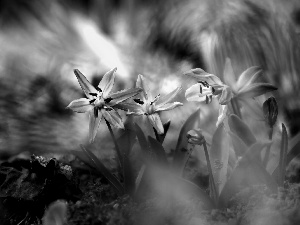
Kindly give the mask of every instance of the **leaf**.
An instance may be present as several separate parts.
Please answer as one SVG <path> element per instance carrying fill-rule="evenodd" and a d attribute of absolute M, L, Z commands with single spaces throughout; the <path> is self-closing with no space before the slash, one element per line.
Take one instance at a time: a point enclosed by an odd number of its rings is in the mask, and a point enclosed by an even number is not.
<path fill-rule="evenodd" d="M 134 126 L 137 137 L 142 151 L 147 157 L 150 153 L 150 147 L 148 142 L 143 131 L 138 125 L 139 124 L 134 123 Z"/>
<path fill-rule="evenodd" d="M 50 204 L 43 217 L 43 225 L 62 225 L 66 224 L 67 220 L 67 202 L 59 200 Z"/>
<path fill-rule="evenodd" d="M 233 147 L 236 155 L 238 156 L 242 156 L 246 152 L 247 148 L 246 144 L 241 140 L 241 138 L 234 133 L 230 131 L 228 131 L 229 136 L 230 135 Z"/>
<path fill-rule="evenodd" d="M 239 137 L 248 147 L 255 143 L 256 141 L 256 139 L 254 135 L 248 126 L 237 116 L 233 114 L 229 116 L 228 123 L 231 131 Z"/>
<path fill-rule="evenodd" d="M 188 140 L 186 136 L 187 132 L 195 128 L 199 125 L 200 121 L 200 107 L 199 109 L 194 112 L 194 113 L 190 115 L 183 125 L 180 131 L 177 143 L 174 154 L 173 165 L 173 166 L 176 170 L 180 170 L 182 167 L 183 161 L 187 152 L 181 150 L 187 148 Z"/>
<path fill-rule="evenodd" d="M 133 130 L 127 129 L 125 129 L 125 130 L 121 136 L 117 139 L 117 143 L 123 156 L 123 164 L 122 162 L 123 167 L 124 183 L 125 190 L 127 194 L 132 194 L 134 190 L 135 186 L 134 181 L 135 180 L 134 176 L 134 172 L 132 166 L 131 167 L 130 156 L 131 150 L 136 140 L 136 134 Z"/>
<path fill-rule="evenodd" d="M 224 124 L 223 123 L 219 125 L 213 136 L 212 145 L 210 151 L 209 150 L 210 155 L 210 159 L 212 167 L 213 175 L 217 191 L 218 196 L 219 195 L 222 189 L 225 184 L 227 176 L 227 172 L 229 153 L 229 145 L 227 133 L 224 128 Z"/>
<path fill-rule="evenodd" d="M 164 124 L 163 125 L 164 129 L 164 133 L 162 134 L 158 134 L 158 133 L 155 128 L 153 128 L 154 130 L 155 136 L 157 141 L 159 141 L 162 145 L 163 143 L 163 142 L 168 131 L 171 123 L 170 119 L 169 121 Z"/>
<path fill-rule="evenodd" d="M 98 173 L 99 172 L 106 178 L 117 193 L 120 197 L 121 196 L 124 194 L 124 190 L 122 185 L 117 179 L 103 164 L 92 152 L 85 148 L 83 147 L 85 146 L 81 145 L 80 146 L 82 150 L 85 154 L 89 160 L 89 162 L 88 164 L 97 169 Z"/>
<path fill-rule="evenodd" d="M 286 160 L 286 166 L 297 156 L 300 154 L 300 133 L 299 133 L 289 141 L 288 148 L 289 149 L 288 152 Z M 278 165 L 273 172 L 272 175 L 274 178 L 278 177 L 278 175 L 279 165 Z"/>
<path fill-rule="evenodd" d="M 165 166 L 168 164 L 167 157 L 164 149 L 160 142 L 159 142 L 155 139 L 150 136 L 148 136 L 148 140 L 152 151 L 156 157 L 156 160 L 160 165 Z"/>
<path fill-rule="evenodd" d="M 176 177 L 179 183 L 176 186 L 176 188 L 180 189 L 180 188 L 185 190 L 186 191 L 191 195 L 193 195 L 196 197 L 194 198 L 199 198 L 203 204 L 203 207 L 208 210 L 214 208 L 215 206 L 215 205 L 212 200 L 206 193 L 205 191 L 204 191 L 199 187 L 195 184 L 187 180 L 180 177 Z"/>
<path fill-rule="evenodd" d="M 284 124 L 282 122 L 282 133 L 281 146 L 279 162 L 279 167 L 278 180 L 277 178 L 278 184 L 279 186 L 283 187 L 284 180 L 286 171 L 287 159 L 288 141 L 288 136 L 286 128 Z"/>
<path fill-rule="evenodd" d="M 135 192 L 136 194 L 139 190 L 143 176 L 144 176 L 146 168 L 146 165 L 142 165 L 142 166 L 139 171 L 135 182 Z"/>
<path fill-rule="evenodd" d="M 261 95 L 271 91 L 277 90 L 277 88 L 271 84 L 267 83 L 253 83 L 237 92 L 236 97 L 239 98 L 253 98 Z"/>
<path fill-rule="evenodd" d="M 260 154 L 261 151 L 271 143 L 263 143 L 257 142 L 250 147 L 238 163 L 226 183 L 220 195 L 219 200 L 219 207 L 227 207 L 232 197 L 244 188 L 254 185 L 260 184 L 264 184 L 273 192 L 277 192 L 277 185 L 275 181 L 266 170 L 260 162 L 256 160 L 256 155 Z"/>

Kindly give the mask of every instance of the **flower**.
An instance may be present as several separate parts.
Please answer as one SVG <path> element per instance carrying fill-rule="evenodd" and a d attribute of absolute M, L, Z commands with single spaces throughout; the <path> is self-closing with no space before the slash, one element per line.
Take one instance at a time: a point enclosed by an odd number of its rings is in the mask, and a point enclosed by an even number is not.
<path fill-rule="evenodd" d="M 195 129 L 191 130 L 187 133 L 188 143 L 195 145 L 202 145 L 207 142 L 206 141 L 202 133 L 202 131 L 199 127 L 198 129 Z"/>
<path fill-rule="evenodd" d="M 118 92 L 114 93 L 110 93 L 113 87 L 114 83 L 115 73 L 117 69 L 116 67 L 105 74 L 97 87 L 94 87 L 79 70 L 75 69 L 74 72 L 82 89 L 85 94 L 87 98 L 81 98 L 73 101 L 66 107 L 71 109 L 76 112 L 81 113 L 89 112 L 89 134 L 90 142 L 93 142 L 97 132 L 98 127 L 103 116 L 110 124 L 117 128 L 125 129 L 121 117 L 115 109 L 116 105 L 136 95 L 143 90 L 140 88 L 134 88 L 122 90 Z"/>
<path fill-rule="evenodd" d="M 262 71 L 259 67 L 255 66 L 249 68 L 242 73 L 236 82 L 230 60 L 227 58 L 225 65 L 224 72 L 224 76 L 225 84 L 216 75 L 210 74 L 199 68 L 193 69 L 184 74 L 194 78 L 199 82 L 193 85 L 185 91 L 185 96 L 188 101 L 206 102 L 207 104 L 211 102 L 213 97 L 218 98 L 219 103 L 221 106 L 219 117 L 217 124 L 218 126 L 226 116 L 224 113 L 227 113 L 227 104 L 234 98 L 242 100 L 249 98 L 253 98 L 261 95 L 271 91 L 277 90 L 277 88 L 271 84 L 260 81 L 262 76 Z"/>
<path fill-rule="evenodd" d="M 278 106 L 275 98 L 273 97 L 269 97 L 263 104 L 263 110 L 265 118 L 265 120 L 270 127 L 273 127 L 276 122 L 278 114 Z"/>
<path fill-rule="evenodd" d="M 159 134 L 164 134 L 164 129 L 160 118 L 158 112 L 170 110 L 183 105 L 182 103 L 178 102 L 171 102 L 181 90 L 181 87 L 178 87 L 168 94 L 162 97 L 158 94 L 154 99 L 152 96 L 149 88 L 146 83 L 145 78 L 141 75 L 139 75 L 136 83 L 136 87 L 142 88 L 143 91 L 140 94 L 142 99 L 134 99 L 135 103 L 122 103 L 118 105 L 118 107 L 128 109 L 127 114 L 138 115 L 146 115 L 150 122 L 152 126 L 156 129 Z"/>

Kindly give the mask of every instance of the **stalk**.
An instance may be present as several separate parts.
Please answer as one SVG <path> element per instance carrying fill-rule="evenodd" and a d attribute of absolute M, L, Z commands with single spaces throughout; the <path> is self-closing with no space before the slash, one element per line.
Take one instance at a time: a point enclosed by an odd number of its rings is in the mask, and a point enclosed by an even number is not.
<path fill-rule="evenodd" d="M 119 164 L 121 168 L 125 168 L 123 166 L 123 157 L 119 148 L 114 134 L 111 127 L 110 123 L 105 119 L 107 127 L 108 127 L 110 133 L 114 143 L 116 151 L 118 156 Z M 123 172 L 122 170 L 122 173 L 124 176 Z"/>
<path fill-rule="evenodd" d="M 211 186 L 212 196 L 216 204 L 217 204 L 218 199 L 218 195 L 214 180 L 213 175 L 213 173 L 210 160 L 207 148 L 206 142 L 206 140 L 203 144 L 205 155 L 207 163 L 207 166 L 209 174 L 210 179 L 211 183 L 210 181 Z"/>

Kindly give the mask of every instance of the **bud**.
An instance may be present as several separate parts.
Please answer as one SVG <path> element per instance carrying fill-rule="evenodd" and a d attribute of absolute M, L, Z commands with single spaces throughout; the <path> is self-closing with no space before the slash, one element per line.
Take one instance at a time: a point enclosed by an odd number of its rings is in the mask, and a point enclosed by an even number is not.
<path fill-rule="evenodd" d="M 206 141 L 202 133 L 202 130 L 198 128 L 199 129 L 195 129 L 191 130 L 187 133 L 188 143 L 195 145 L 202 145 L 207 142 Z"/>
<path fill-rule="evenodd" d="M 265 118 L 265 119 L 267 123 L 270 127 L 273 127 L 276 122 L 278 113 L 278 106 L 275 98 L 273 97 L 269 97 L 263 104 L 263 110 Z"/>

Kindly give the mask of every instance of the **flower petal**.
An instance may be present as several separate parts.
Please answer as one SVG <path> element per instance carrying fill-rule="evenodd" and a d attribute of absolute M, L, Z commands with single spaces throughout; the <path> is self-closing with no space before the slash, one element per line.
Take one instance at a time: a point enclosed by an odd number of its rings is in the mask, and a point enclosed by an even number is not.
<path fill-rule="evenodd" d="M 141 93 L 143 100 L 151 100 L 152 98 L 152 97 L 149 86 L 147 84 L 143 75 L 139 74 L 138 77 L 136 84 L 136 87 L 142 88 L 143 90 L 143 92 Z"/>
<path fill-rule="evenodd" d="M 231 62 L 232 61 L 228 58 L 226 58 L 226 60 L 224 68 L 224 80 L 227 85 L 229 85 L 234 86 L 234 85 L 236 82 L 235 74 L 234 74 Z"/>
<path fill-rule="evenodd" d="M 101 111 L 105 119 L 113 126 L 117 128 L 124 129 L 124 124 L 123 124 L 121 116 L 118 113 L 118 112 L 111 108 L 112 109 L 108 110 L 102 109 Z"/>
<path fill-rule="evenodd" d="M 95 136 L 96 136 L 99 125 L 102 118 L 102 114 L 99 109 L 97 113 L 97 117 L 96 118 L 95 114 L 94 110 L 97 110 L 97 109 L 92 110 L 94 111 L 90 111 L 89 116 L 89 133 L 90 143 L 94 142 Z"/>
<path fill-rule="evenodd" d="M 156 107 L 155 105 L 155 112 L 164 111 L 170 110 L 175 108 L 179 106 L 182 106 L 183 104 L 179 102 L 175 102 L 173 103 L 167 103 L 159 107 Z"/>
<path fill-rule="evenodd" d="M 115 74 L 115 73 L 117 69 L 118 68 L 114 68 L 106 73 L 103 77 L 98 86 L 103 92 L 103 98 L 107 98 L 107 97 L 112 89 L 114 84 Z"/>
<path fill-rule="evenodd" d="M 69 108 L 76 112 L 80 113 L 84 113 L 89 111 L 93 109 L 94 107 L 94 106 L 90 104 L 90 100 L 85 98 L 82 98 L 75 100 L 70 103 L 67 107 L 68 108 Z"/>
<path fill-rule="evenodd" d="M 141 88 L 129 88 L 131 89 L 127 89 L 119 91 L 115 93 L 109 95 L 108 98 L 112 98 L 112 99 L 108 104 L 108 105 L 113 106 L 122 102 L 138 94 L 143 91 Z"/>
<path fill-rule="evenodd" d="M 76 76 L 80 85 L 86 96 L 90 99 L 94 98 L 88 93 L 97 93 L 97 90 L 95 88 L 87 79 L 77 68 L 76 70 L 75 68 L 74 73 Z"/>
<path fill-rule="evenodd" d="M 268 83 L 255 83 L 248 85 L 243 88 L 237 93 L 236 97 L 241 98 L 251 98 L 256 97 L 271 91 L 277 90 L 278 89 L 274 86 Z"/>
<path fill-rule="evenodd" d="M 221 95 L 219 99 L 219 103 L 222 105 L 224 105 L 228 104 L 228 103 L 233 97 L 232 89 L 229 86 L 225 85 L 224 85 Z"/>
<path fill-rule="evenodd" d="M 187 89 L 185 93 L 185 98 L 186 96 L 187 101 L 194 101 L 201 102 L 206 101 L 206 96 L 208 95 L 212 95 L 212 89 L 210 88 L 204 87 L 202 84 L 198 83 L 191 86 L 191 87 Z"/>
<path fill-rule="evenodd" d="M 154 113 L 152 114 L 151 114 L 147 116 L 149 120 L 152 125 L 156 130 L 159 134 L 163 134 L 164 133 L 164 129 L 160 118 L 158 114 L 159 113 Z"/>
<path fill-rule="evenodd" d="M 195 68 L 197 69 L 192 69 L 184 73 L 184 75 L 186 75 L 190 76 L 194 78 L 198 81 L 205 81 L 212 85 L 213 84 L 223 85 L 223 83 L 216 75 L 210 74 L 199 68 Z"/>
<path fill-rule="evenodd" d="M 253 66 L 244 71 L 239 77 L 236 84 L 236 88 L 237 90 L 241 90 L 244 87 L 249 85 L 249 84 L 257 82 L 258 78 L 261 77 L 262 73 L 262 69 L 260 67 L 254 66 Z"/>
<path fill-rule="evenodd" d="M 156 102 L 156 105 L 159 109 L 159 107 L 164 105 L 165 104 L 170 102 L 173 101 L 173 100 L 182 89 L 181 87 L 177 87 L 177 88 L 173 90 L 173 91 L 166 95 L 162 97 Z"/>
<path fill-rule="evenodd" d="M 127 114 L 132 115 L 130 114 L 137 115 L 144 115 L 145 113 L 143 106 L 138 104 L 127 102 L 122 102 L 116 105 L 114 105 L 114 108 L 117 108 L 122 110 L 127 111 Z"/>

